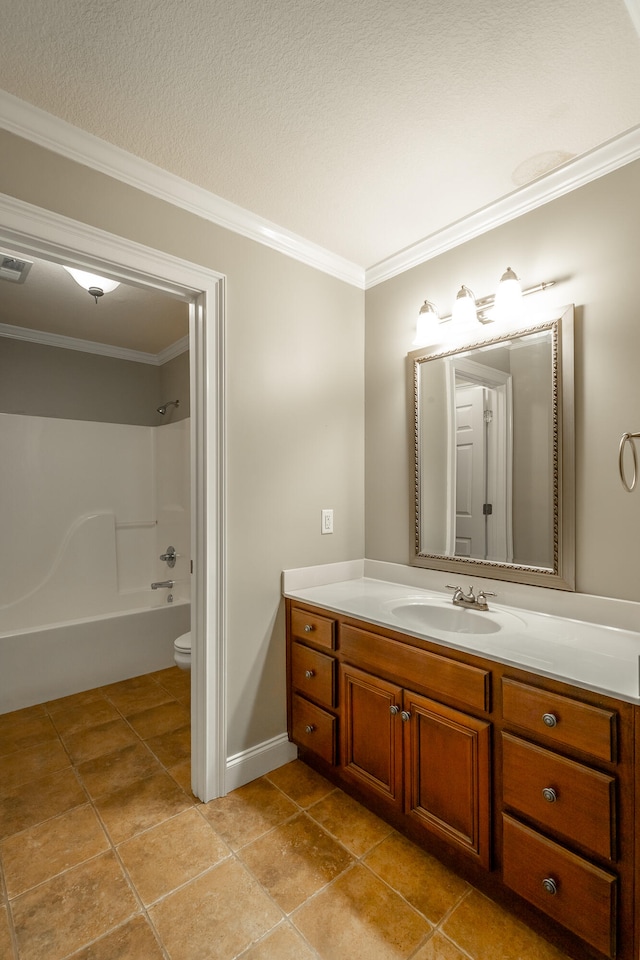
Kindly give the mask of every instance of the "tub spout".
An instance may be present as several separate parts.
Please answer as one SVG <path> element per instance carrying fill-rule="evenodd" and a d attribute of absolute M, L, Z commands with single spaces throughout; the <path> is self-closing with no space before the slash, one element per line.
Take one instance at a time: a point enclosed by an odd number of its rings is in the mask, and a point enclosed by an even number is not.
<path fill-rule="evenodd" d="M 174 586 L 174 580 L 167 580 L 165 581 L 155 582 L 151 583 L 151 589 L 155 590 L 159 588 L 163 588 L 172 589 Z"/>

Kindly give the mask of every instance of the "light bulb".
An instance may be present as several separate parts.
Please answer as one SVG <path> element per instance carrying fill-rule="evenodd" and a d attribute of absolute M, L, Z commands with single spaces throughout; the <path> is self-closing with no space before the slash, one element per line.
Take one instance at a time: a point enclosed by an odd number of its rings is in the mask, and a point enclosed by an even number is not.
<path fill-rule="evenodd" d="M 417 320 L 415 337 L 412 345 L 418 347 L 431 343 L 434 339 L 434 333 L 439 320 L 439 316 L 435 305 L 429 301 L 425 300 L 419 312 Z"/>
<path fill-rule="evenodd" d="M 463 326 L 470 326 L 477 321 L 476 301 L 473 292 L 467 287 L 463 285 L 459 290 L 453 305 L 452 318 L 456 325 Z"/>
<path fill-rule="evenodd" d="M 495 295 L 495 303 L 492 312 L 493 319 L 500 321 L 515 320 L 520 316 L 522 309 L 522 294 L 520 280 L 509 266 L 502 276 Z"/>

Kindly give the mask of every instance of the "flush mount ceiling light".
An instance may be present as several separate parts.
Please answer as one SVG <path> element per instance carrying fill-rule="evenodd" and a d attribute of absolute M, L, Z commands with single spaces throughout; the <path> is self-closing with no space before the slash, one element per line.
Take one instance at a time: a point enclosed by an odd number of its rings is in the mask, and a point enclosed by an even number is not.
<path fill-rule="evenodd" d="M 78 269 L 64 266 L 64 269 L 71 275 L 78 285 L 88 292 L 95 300 L 97 305 L 98 298 L 115 290 L 120 284 L 116 281 Z"/>
<path fill-rule="evenodd" d="M 472 291 L 466 285 L 462 285 L 456 296 L 451 315 L 440 317 L 436 305 L 426 299 L 419 310 L 413 346 L 422 346 L 438 341 L 435 333 L 439 325 L 452 320 L 453 324 L 450 329 L 452 333 L 473 328 L 477 322 L 485 324 L 497 321 L 517 321 L 521 313 L 521 297 L 542 291 L 554 285 L 556 281 L 545 281 L 521 291 L 520 279 L 509 266 L 502 275 L 495 295 L 476 299 Z"/>

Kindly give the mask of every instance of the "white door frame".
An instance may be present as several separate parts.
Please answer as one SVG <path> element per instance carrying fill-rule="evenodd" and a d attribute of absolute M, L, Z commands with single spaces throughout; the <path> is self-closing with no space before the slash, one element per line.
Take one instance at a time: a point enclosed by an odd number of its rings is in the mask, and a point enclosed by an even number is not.
<path fill-rule="evenodd" d="M 455 556 L 455 536 L 456 518 L 455 514 L 456 442 L 455 404 L 456 374 L 461 374 L 468 382 L 489 388 L 494 392 L 497 403 L 494 411 L 497 442 L 491 453 L 495 486 L 489 492 L 491 499 L 502 508 L 495 513 L 495 531 L 489 545 L 490 559 L 500 554 L 502 560 L 511 563 L 513 558 L 512 507 L 513 408 L 511 375 L 464 357 L 453 357 L 448 359 L 446 370 L 446 382 L 448 419 L 447 470 L 449 495 L 447 505 L 447 549 L 451 551 L 448 555 Z"/>
<path fill-rule="evenodd" d="M 225 540 L 225 483 L 224 334 L 225 328 L 224 275 L 0 193 L 0 243 L 12 251 L 112 275 L 124 281 L 172 294 L 189 303 L 191 429 L 192 551 L 194 570 L 192 582 L 192 789 L 204 802 L 225 794 L 226 745 Z"/>

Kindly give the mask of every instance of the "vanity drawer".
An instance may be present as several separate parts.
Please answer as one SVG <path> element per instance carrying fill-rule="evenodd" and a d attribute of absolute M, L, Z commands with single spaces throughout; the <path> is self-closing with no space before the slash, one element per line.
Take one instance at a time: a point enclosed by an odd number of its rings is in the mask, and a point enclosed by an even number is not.
<path fill-rule="evenodd" d="M 481 711 L 488 711 L 490 703 L 490 675 L 489 671 L 432 653 L 428 651 L 348 625 L 341 625 L 340 638 L 340 649 L 343 659 L 374 673 L 380 673 L 420 693 L 470 706 Z"/>
<path fill-rule="evenodd" d="M 503 801 L 505 805 L 600 856 L 611 860 L 615 859 L 615 779 L 574 761 L 565 758 L 505 733 L 502 737 L 503 749 Z"/>
<path fill-rule="evenodd" d="M 312 613 L 292 606 L 291 611 L 291 632 L 293 637 L 329 650 L 335 649 L 335 620 Z"/>
<path fill-rule="evenodd" d="M 616 762 L 616 714 L 565 696 L 549 692 L 503 677 L 502 686 L 504 720 L 556 744 L 579 750 L 600 760 Z"/>
<path fill-rule="evenodd" d="M 310 648 L 298 642 L 294 642 L 291 647 L 291 658 L 292 680 L 294 688 L 323 706 L 336 707 L 336 662 L 334 658 Z"/>
<path fill-rule="evenodd" d="M 318 707 L 296 694 L 293 698 L 292 709 L 292 739 L 297 743 L 316 753 L 326 761 L 335 765 L 337 758 L 337 720 L 335 716 Z"/>
<path fill-rule="evenodd" d="M 506 885 L 608 957 L 614 957 L 616 950 L 616 914 L 617 878 L 519 823 L 507 815 L 503 815 L 503 880 Z"/>

